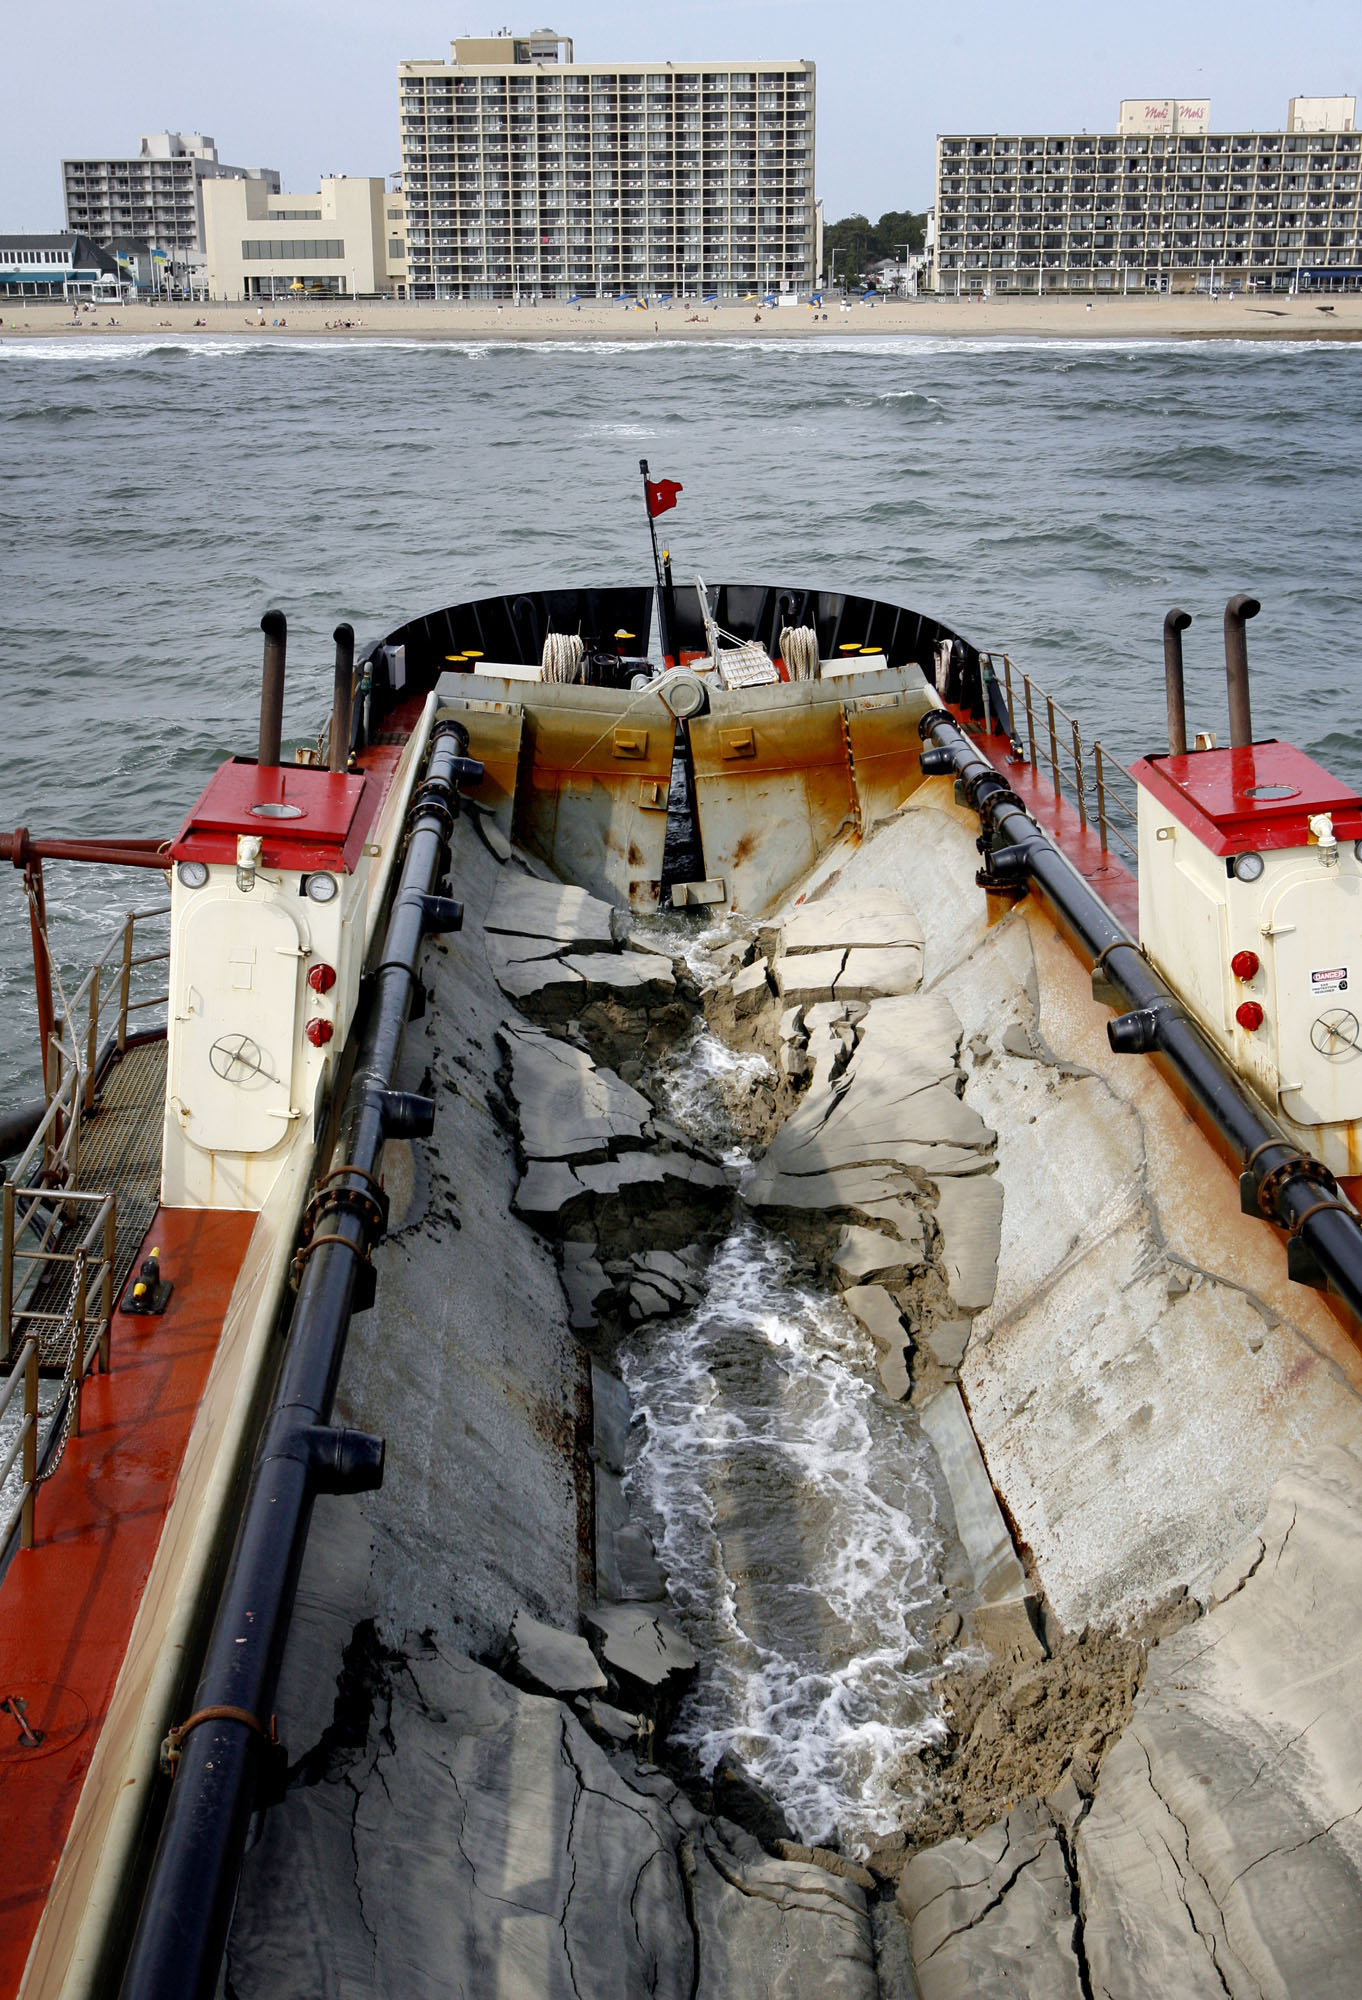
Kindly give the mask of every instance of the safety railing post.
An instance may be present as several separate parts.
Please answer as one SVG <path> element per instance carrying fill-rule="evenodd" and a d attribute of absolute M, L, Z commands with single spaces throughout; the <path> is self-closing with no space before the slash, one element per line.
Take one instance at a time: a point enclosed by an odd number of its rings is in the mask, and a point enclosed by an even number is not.
<path fill-rule="evenodd" d="M 1032 683 L 1028 675 L 1023 677 L 1028 745 L 1028 754 L 1030 766 L 1034 769 L 1037 761 L 1036 752 L 1036 741 Z"/>
<path fill-rule="evenodd" d="M 1072 740 L 1078 808 L 1081 826 L 1086 829 L 1087 823 L 1087 811 L 1080 731 L 1077 721 L 1072 721 Z"/>
<path fill-rule="evenodd" d="M 135 915 L 129 911 L 124 922 L 117 1042 L 120 1054 L 126 1049 L 127 1027 L 131 985 Z"/>
<path fill-rule="evenodd" d="M 38 1396 L 39 1374 L 37 1337 L 31 1337 L 28 1342 L 28 1353 L 25 1368 L 24 1415 L 25 1432 L 22 1456 L 22 1480 L 25 1491 L 21 1517 L 21 1548 L 30 1549 L 34 1546 L 34 1521 L 37 1479 L 38 1423 Z"/>
<path fill-rule="evenodd" d="M 1093 749 L 1095 785 L 1096 792 L 1099 839 L 1103 852 L 1107 851 L 1108 843 L 1105 798 L 1105 781 L 1103 763 L 1103 753 L 1100 741 L 1095 741 Z"/>
<path fill-rule="evenodd" d="M 89 1014 L 87 1034 L 84 1089 L 84 1105 L 87 1112 L 94 1109 L 95 1077 L 98 1053 L 100 986 L 99 972 L 97 967 L 89 978 Z"/>
<path fill-rule="evenodd" d="M 0 1361 L 7 1364 L 10 1360 L 13 1336 L 13 1317 L 16 1192 L 13 1182 L 6 1180 L 0 1187 Z"/>
<path fill-rule="evenodd" d="M 1057 795 L 1061 789 L 1055 708 L 1054 699 L 1047 694 L 1045 698 L 1046 702 L 1049 741 L 1054 787 Z"/>

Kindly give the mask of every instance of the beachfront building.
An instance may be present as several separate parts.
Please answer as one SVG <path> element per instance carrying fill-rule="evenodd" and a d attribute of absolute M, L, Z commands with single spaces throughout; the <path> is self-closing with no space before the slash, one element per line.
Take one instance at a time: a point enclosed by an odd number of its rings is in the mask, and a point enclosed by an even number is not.
<path fill-rule="evenodd" d="M 398 69 L 407 297 L 471 299 L 734 295 L 808 293 L 816 278 L 814 197 L 815 71 L 810 62 L 591 64 L 575 63 L 571 40 L 544 33 L 453 42 L 450 61 L 403 61 Z"/>
<path fill-rule="evenodd" d="M 1362 284 L 1362 240 L 1358 228 L 1362 135 L 1355 130 L 1355 99 L 1293 98 L 1285 131 L 1215 133 L 1208 100 L 1133 100 L 1123 103 L 1117 131 L 1105 133 L 949 135 L 938 137 L 931 285 L 939 294 L 1211 290 L 1230 286 L 1256 290 L 1345 289 Z"/>
<path fill-rule="evenodd" d="M 0 232 L 0 298 L 45 301 L 105 299 L 116 300 L 122 296 L 116 257 L 80 233 L 37 234 Z"/>
<path fill-rule="evenodd" d="M 315 196 L 271 192 L 259 179 L 213 181 L 205 187 L 206 283 L 208 298 L 285 301 L 302 297 L 329 298 L 391 295 L 393 288 L 388 272 L 389 228 L 386 211 L 391 201 L 382 177 L 324 177 Z"/>
<path fill-rule="evenodd" d="M 205 256 L 204 186 L 223 176 L 254 181 L 277 194 L 281 180 L 276 170 L 260 167 L 237 168 L 220 162 L 214 140 L 201 134 L 184 135 L 170 131 L 141 136 L 138 155 L 119 159 L 65 159 L 62 164 L 67 227 L 107 247 L 116 238 L 130 238 L 165 254 L 168 278 L 187 291 L 198 287 Z"/>

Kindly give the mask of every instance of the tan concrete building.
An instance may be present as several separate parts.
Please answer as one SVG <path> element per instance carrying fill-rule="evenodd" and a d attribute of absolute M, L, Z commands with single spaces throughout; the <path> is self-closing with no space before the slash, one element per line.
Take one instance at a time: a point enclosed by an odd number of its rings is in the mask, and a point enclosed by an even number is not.
<path fill-rule="evenodd" d="M 814 196 L 815 70 L 810 62 L 763 61 L 740 65 L 655 63 L 630 66 L 577 64 L 571 41 L 546 30 L 538 34 L 454 41 L 450 61 L 403 61 L 399 73 L 407 296 L 417 299 L 612 296 L 622 292 L 740 295 L 759 290 L 806 292 L 817 279 Z"/>
<path fill-rule="evenodd" d="M 389 244 L 401 245 L 399 199 L 388 195 L 382 177 L 323 178 L 316 196 L 272 193 L 259 180 L 219 180 L 204 183 L 207 285 L 210 298 L 286 300 L 302 296 L 360 297 L 392 293 L 393 281 L 389 274 Z M 398 215 L 397 235 L 391 235 L 390 209 Z"/>
<path fill-rule="evenodd" d="M 1229 284 L 1257 290 L 1354 289 L 1362 284 L 1362 135 L 1355 132 L 1353 98 L 1293 99 L 1287 131 L 1214 132 L 1207 100 L 1129 100 L 1122 104 L 1119 130 L 1107 133 L 947 135 L 938 138 L 931 284 L 939 293 L 992 293 L 1208 290 Z"/>
<path fill-rule="evenodd" d="M 106 248 L 116 238 L 132 239 L 165 252 L 173 280 L 196 290 L 202 279 L 205 256 L 204 187 L 219 177 L 255 180 L 269 193 L 278 193 L 281 179 L 276 170 L 263 167 L 234 167 L 220 161 L 214 139 L 204 135 L 168 131 L 141 136 L 138 155 L 119 159 L 67 159 L 62 162 L 63 188 L 68 230 L 85 234 Z"/>

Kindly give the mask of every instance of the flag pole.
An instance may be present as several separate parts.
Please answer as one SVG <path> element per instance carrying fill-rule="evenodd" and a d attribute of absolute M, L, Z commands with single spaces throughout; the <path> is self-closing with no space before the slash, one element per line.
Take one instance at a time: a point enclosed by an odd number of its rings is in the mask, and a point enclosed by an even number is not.
<path fill-rule="evenodd" d="M 640 470 L 644 484 L 645 511 L 647 512 L 657 588 L 658 618 L 664 661 L 671 656 L 675 665 L 680 663 L 677 657 L 673 654 L 666 616 L 664 581 L 654 518 L 648 496 L 649 471 L 647 458 L 640 460 Z"/>

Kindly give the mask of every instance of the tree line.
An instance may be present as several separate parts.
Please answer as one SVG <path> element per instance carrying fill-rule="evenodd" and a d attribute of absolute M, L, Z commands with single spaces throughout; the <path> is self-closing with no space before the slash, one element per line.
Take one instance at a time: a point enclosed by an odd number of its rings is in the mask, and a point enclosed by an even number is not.
<path fill-rule="evenodd" d="M 888 256 L 901 261 L 905 243 L 911 251 L 921 252 L 925 244 L 926 212 L 887 211 L 873 224 L 864 215 L 856 214 L 824 225 L 824 270 L 831 271 L 833 250 L 838 250 L 835 269 L 838 280 L 852 281 L 860 278 L 868 265 Z"/>

